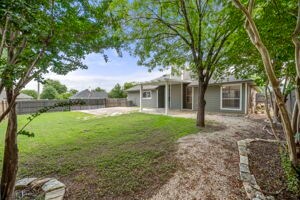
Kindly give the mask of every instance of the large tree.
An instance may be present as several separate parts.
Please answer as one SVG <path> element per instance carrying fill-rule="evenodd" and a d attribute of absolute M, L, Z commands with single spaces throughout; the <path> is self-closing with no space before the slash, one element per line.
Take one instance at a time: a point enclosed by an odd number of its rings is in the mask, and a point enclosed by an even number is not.
<path fill-rule="evenodd" d="M 117 83 L 114 87 L 109 93 L 109 98 L 125 98 L 126 96 L 126 95 L 123 89 L 120 84 Z"/>
<path fill-rule="evenodd" d="M 42 92 L 40 96 L 41 99 L 58 99 L 59 92 L 58 94 L 57 90 L 52 86 L 51 85 L 44 87 Z"/>
<path fill-rule="evenodd" d="M 265 41 L 270 38 L 263 38 L 259 30 L 255 21 L 255 18 L 260 16 L 262 8 L 256 5 L 254 0 L 249 0 L 247 7 L 239 0 L 232 0 L 240 11 L 243 13 L 246 18 L 245 23 L 245 29 L 247 32 L 249 38 L 252 43 L 258 51 L 261 57 L 265 73 L 272 88 L 274 92 L 276 103 L 279 109 L 286 138 L 289 154 L 290 159 L 294 166 L 298 166 L 300 163 L 296 152 L 296 148 L 295 135 L 300 133 L 298 131 L 299 125 L 295 131 L 292 125 L 291 120 L 288 114 L 285 102 L 283 93 L 280 87 L 280 81 L 278 80 L 278 76 L 275 69 L 276 63 L 275 56 L 267 45 Z M 297 6 L 296 2 L 289 1 L 285 1 L 279 2 L 285 6 L 275 8 L 284 13 L 288 15 L 292 15 L 296 16 L 297 20 L 295 20 L 295 28 L 292 34 L 291 41 L 293 41 L 295 46 L 295 59 L 297 75 L 296 81 L 297 85 L 296 91 L 297 101 L 298 108 L 300 108 L 300 90 L 300 49 L 300 44 L 299 40 L 300 30 L 300 0 L 299 0 Z M 273 41 L 272 45 L 276 46 L 276 41 Z M 297 8 L 298 5 L 298 13 L 294 9 L 292 8 Z M 273 2 L 278 3 L 278 0 Z"/>
<path fill-rule="evenodd" d="M 103 53 L 104 48 L 114 47 L 118 47 L 119 40 L 112 30 L 118 27 L 117 18 L 110 10 L 112 5 L 110 1 L 91 2 L 78 0 L 0 0 L 0 91 L 6 90 L 8 107 L 0 116 L 0 123 L 8 114 L 8 122 L 5 137 L 5 141 L 1 183 L 1 199 L 13 199 L 16 176 L 18 168 L 18 153 L 17 136 L 18 132 L 16 106 L 16 98 L 27 83 L 34 79 L 41 80 L 42 75 L 51 71 L 60 74 L 65 74 L 73 70 L 80 68 L 88 68 L 81 62 L 85 55 L 92 52 L 98 52 Z"/>
<path fill-rule="evenodd" d="M 131 26 L 129 30 L 131 35 L 136 41 L 134 53 L 139 56 L 139 64 L 147 66 L 151 69 L 155 67 L 171 67 L 178 69 L 188 65 L 188 69 L 194 72 L 198 80 L 198 103 L 197 126 L 205 127 L 205 93 L 207 89 L 209 81 L 214 73 L 220 61 L 230 46 L 228 39 L 235 30 L 240 19 L 233 7 L 228 1 L 218 0 L 135 0 L 132 4 L 131 18 L 129 22 Z"/>
<path fill-rule="evenodd" d="M 67 86 L 63 84 L 59 81 L 57 80 L 47 79 L 44 84 L 44 87 L 51 86 L 56 90 L 58 94 L 66 93 L 67 91 Z"/>

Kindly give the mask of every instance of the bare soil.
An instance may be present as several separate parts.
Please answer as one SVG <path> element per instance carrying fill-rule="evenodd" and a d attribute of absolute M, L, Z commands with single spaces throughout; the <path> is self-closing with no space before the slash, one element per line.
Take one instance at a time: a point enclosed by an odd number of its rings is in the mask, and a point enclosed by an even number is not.
<path fill-rule="evenodd" d="M 281 165 L 279 149 L 279 145 L 275 143 L 265 142 L 258 141 L 260 142 L 252 142 L 250 146 L 250 153 L 249 157 L 250 163 L 250 169 L 256 178 L 258 185 L 260 186 L 264 193 L 272 194 L 276 199 L 281 200 L 296 200 L 300 198 L 295 195 L 287 190 L 287 184 L 285 175 Z M 275 194 L 280 191 L 282 191 L 278 195 L 274 195 Z M 264 152 L 263 154 L 260 152 Z"/>

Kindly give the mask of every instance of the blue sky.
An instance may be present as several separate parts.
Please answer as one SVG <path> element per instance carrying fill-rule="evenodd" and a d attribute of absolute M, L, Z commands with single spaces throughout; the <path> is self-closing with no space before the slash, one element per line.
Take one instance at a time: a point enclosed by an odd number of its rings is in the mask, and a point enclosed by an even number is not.
<path fill-rule="evenodd" d="M 71 72 L 65 76 L 57 75 L 52 73 L 45 75 L 45 78 L 49 78 L 53 79 L 58 80 L 64 84 L 70 89 L 74 89 L 81 90 L 86 89 L 90 87 L 92 89 L 98 87 L 104 88 L 108 91 L 111 90 L 116 83 L 119 83 L 123 85 L 124 82 L 129 82 L 133 81 L 137 82 L 149 80 L 155 78 L 169 72 L 165 71 L 161 72 L 157 70 L 151 71 L 153 72 L 148 72 L 148 68 L 143 66 L 138 66 L 137 63 L 138 58 L 131 56 L 126 52 L 123 52 L 123 56 L 119 57 L 114 50 L 108 50 L 106 53 L 109 59 L 108 63 L 104 62 L 103 55 L 93 53 L 86 56 L 84 63 L 88 66 L 88 70 L 78 70 Z M 32 81 L 28 84 L 27 89 L 37 89 L 37 83 Z"/>

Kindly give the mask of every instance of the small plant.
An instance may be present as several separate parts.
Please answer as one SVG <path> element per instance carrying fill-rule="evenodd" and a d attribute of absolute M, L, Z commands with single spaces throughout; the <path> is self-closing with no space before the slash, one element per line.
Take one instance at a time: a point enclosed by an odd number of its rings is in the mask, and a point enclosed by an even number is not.
<path fill-rule="evenodd" d="M 281 164 L 284 170 L 287 180 L 288 190 L 294 193 L 299 196 L 300 196 L 300 179 L 299 175 L 289 159 L 289 157 L 287 153 L 282 149 L 280 149 Z"/>
<path fill-rule="evenodd" d="M 75 100 L 73 101 L 63 102 L 55 103 L 54 105 L 45 107 L 30 115 L 27 119 L 28 120 L 26 124 L 19 130 L 17 134 L 20 135 L 24 135 L 30 137 L 34 137 L 34 133 L 26 130 L 25 129 L 35 118 L 42 114 L 47 112 L 52 109 L 60 107 L 72 106 L 77 105 L 83 105 L 86 103 L 83 101 L 79 100 Z"/>

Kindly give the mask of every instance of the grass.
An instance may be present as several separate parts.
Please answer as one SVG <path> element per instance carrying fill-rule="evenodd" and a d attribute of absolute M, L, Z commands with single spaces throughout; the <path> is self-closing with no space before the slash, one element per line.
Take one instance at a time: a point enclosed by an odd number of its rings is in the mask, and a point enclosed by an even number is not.
<path fill-rule="evenodd" d="M 91 199 L 95 198 L 110 199 L 121 199 L 144 198 L 148 197 L 172 176 L 174 172 L 178 167 L 174 154 L 176 147 L 177 138 L 200 131 L 195 126 L 195 121 L 191 119 L 176 118 L 158 115 L 135 113 L 111 117 L 105 117 L 101 118 L 77 112 L 45 113 L 30 124 L 27 129 L 35 133 L 34 139 L 23 136 L 18 137 L 20 156 L 19 178 L 24 177 L 57 177 L 68 186 L 68 199 Z M 26 116 L 19 116 L 19 122 L 20 126 L 26 122 Z M 0 127 L 0 134 L 6 132 L 3 123 Z M 0 148 L 0 159 L 2 163 L 3 149 Z M 0 141 L 2 148 L 4 136 L 3 134 Z"/>

